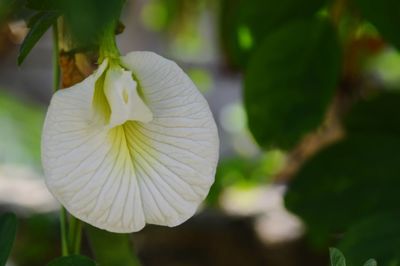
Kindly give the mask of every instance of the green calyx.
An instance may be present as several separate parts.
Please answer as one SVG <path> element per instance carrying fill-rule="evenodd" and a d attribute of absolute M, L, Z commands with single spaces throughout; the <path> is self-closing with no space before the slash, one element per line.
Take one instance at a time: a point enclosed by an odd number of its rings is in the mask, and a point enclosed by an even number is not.
<path fill-rule="evenodd" d="M 117 46 L 115 36 L 116 23 L 114 22 L 107 27 L 106 27 L 104 32 L 100 39 L 99 56 L 99 63 L 103 62 L 105 58 L 108 58 L 109 62 L 110 65 L 117 64 L 119 65 L 119 61 L 120 53 Z"/>

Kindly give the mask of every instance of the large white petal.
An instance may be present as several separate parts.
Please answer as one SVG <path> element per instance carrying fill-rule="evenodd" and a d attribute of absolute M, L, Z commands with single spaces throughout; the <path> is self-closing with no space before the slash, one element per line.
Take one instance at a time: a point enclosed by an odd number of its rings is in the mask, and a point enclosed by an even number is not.
<path fill-rule="evenodd" d="M 131 232 L 140 230 L 147 223 L 172 226 L 178 225 L 191 217 L 207 194 L 213 182 L 218 158 L 219 143 L 216 126 L 207 103 L 184 72 L 173 62 L 149 52 L 133 52 L 123 58 L 123 65 L 132 72 L 138 84 L 138 93 L 152 113 L 152 120 L 128 121 L 118 126 L 110 127 L 107 123 L 119 120 L 111 115 L 105 119 L 99 119 L 93 106 L 94 85 L 100 74 L 93 75 L 81 83 L 71 88 L 59 91 L 53 97 L 47 115 L 43 132 L 42 149 L 42 156 L 47 185 L 57 199 L 75 216 L 95 226 L 114 232 Z"/>

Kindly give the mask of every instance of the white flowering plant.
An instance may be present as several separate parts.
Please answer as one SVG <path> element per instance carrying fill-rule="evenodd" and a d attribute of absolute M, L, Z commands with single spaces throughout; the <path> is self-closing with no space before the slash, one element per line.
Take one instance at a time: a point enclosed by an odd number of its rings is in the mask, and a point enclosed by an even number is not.
<path fill-rule="evenodd" d="M 81 255 L 82 228 L 95 228 L 100 232 L 127 239 L 127 234 L 140 231 L 148 224 L 172 227 L 182 224 L 194 215 L 209 194 L 208 202 L 223 202 L 217 195 L 229 185 L 251 179 L 256 185 L 277 182 L 285 208 L 301 219 L 305 227 L 299 226 L 288 234 L 299 236 L 306 227 L 305 238 L 326 252 L 325 261 L 328 265 L 327 251 L 330 244 L 337 246 L 346 254 L 346 262 L 339 252 L 332 250 L 333 265 L 361 265 L 367 257 L 373 257 L 382 265 L 399 265 L 400 214 L 396 196 L 400 185 L 399 142 L 400 67 L 398 23 L 400 15 L 400 1 L 396 0 L 157 0 L 137 1 L 144 5 L 139 15 L 144 27 L 163 31 L 171 39 L 164 57 L 150 51 L 134 51 L 120 53 L 115 36 L 124 32 L 124 26 L 120 19 L 126 0 L 0 0 L 0 32 L 5 18 L 30 17 L 26 21 L 17 61 L 21 65 L 46 31 L 52 30 L 54 58 L 54 90 L 48 106 L 41 139 L 41 160 L 47 188 L 61 205 L 60 222 L 62 256 L 48 265 L 95 265 L 95 261 Z M 237 102 L 220 108 L 221 136 L 233 145 L 222 149 L 226 155 L 233 151 L 247 159 L 230 158 L 217 167 L 219 156 L 219 132 L 208 104 L 192 80 L 179 65 L 167 58 L 191 58 L 196 49 L 198 62 L 205 63 L 219 78 L 227 76 L 230 82 L 218 80 L 215 84 L 243 90 L 235 95 Z M 16 217 L 11 213 L 0 217 L 0 266 L 6 262 L 16 230 Z M 220 103 L 224 89 L 218 88 L 214 101 Z M 135 28 L 132 35 L 140 42 L 144 34 Z M 274 227 L 267 226 L 261 233 L 268 234 Z M 138 265 L 136 259 L 125 265 Z M 377 265 L 373 259 L 364 265 Z M 0 36 L 0 43 L 10 41 Z M 9 31 L 18 32 L 5 23 Z M 205 77 L 199 70 L 195 76 Z M 270 167 L 274 160 L 278 167 Z"/>
<path fill-rule="evenodd" d="M 78 1 L 28 1 L 28 7 L 38 11 L 30 21 L 31 29 L 22 45 L 18 61 L 22 63 L 41 34 L 49 28 L 53 28 L 55 56 L 55 91 L 48 108 L 43 128 L 41 150 L 42 163 L 47 187 L 61 205 L 61 224 L 62 256 L 48 265 L 93 265 L 93 261 L 80 255 L 81 232 L 83 223 L 114 233 L 130 233 L 140 231 L 147 223 L 171 227 L 180 225 L 193 216 L 207 195 L 214 180 L 219 154 L 219 138 L 216 124 L 207 102 L 189 77 L 175 62 L 149 51 L 134 51 L 124 55 L 120 54 L 115 39 L 119 24 L 119 17 L 124 1 L 110 3 L 99 1 L 100 9 L 87 15 L 95 15 L 90 21 L 100 21 L 96 25 L 77 23 L 76 8 L 86 6 Z M 67 74 L 71 67 L 63 68 L 61 55 L 70 52 L 63 50 L 67 47 L 89 46 L 94 55 L 93 71 L 77 80 Z M 93 7 L 98 3 L 92 1 Z"/>

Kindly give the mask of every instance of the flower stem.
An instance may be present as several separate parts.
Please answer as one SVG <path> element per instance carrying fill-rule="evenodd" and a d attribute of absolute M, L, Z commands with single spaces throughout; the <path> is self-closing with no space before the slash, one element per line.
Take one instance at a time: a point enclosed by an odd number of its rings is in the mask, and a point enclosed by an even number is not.
<path fill-rule="evenodd" d="M 82 231 L 82 227 L 83 223 L 81 220 L 74 218 L 76 219 L 75 234 L 74 240 L 72 244 L 73 250 L 73 254 L 79 254 L 80 252 L 81 245 Z"/>
<path fill-rule="evenodd" d="M 66 256 L 74 254 L 78 254 L 80 253 L 82 233 L 82 228 L 83 222 L 68 213 L 64 207 L 62 207 L 60 215 L 61 225 L 61 234 L 62 252 L 62 256 Z"/>
<path fill-rule="evenodd" d="M 58 27 L 57 22 L 52 26 L 53 34 L 53 84 L 54 92 L 58 90 L 60 85 L 60 76 L 59 57 L 59 48 L 58 31 Z"/>
<path fill-rule="evenodd" d="M 82 222 L 76 218 L 72 215 L 68 215 L 67 211 L 62 205 L 60 212 L 61 236 L 61 244 L 62 256 L 67 256 L 73 254 L 79 254 L 80 252 L 82 232 Z M 53 36 L 53 80 L 54 92 L 58 90 L 60 86 L 60 69 L 59 42 L 58 21 L 52 26 Z"/>
<path fill-rule="evenodd" d="M 73 216 L 69 215 L 69 220 L 68 218 L 69 223 L 68 228 L 68 241 L 69 253 L 72 253 L 73 249 L 73 244 L 75 237 L 75 229 L 76 221 Z"/>
<path fill-rule="evenodd" d="M 69 254 L 68 242 L 67 229 L 67 213 L 65 208 L 63 207 L 61 207 L 60 214 L 61 232 L 61 236 L 62 252 L 62 256 L 68 256 Z"/>
<path fill-rule="evenodd" d="M 118 59 L 120 55 L 116 42 L 115 33 L 117 26 L 116 22 L 113 22 L 108 25 L 105 29 L 104 33 L 102 34 L 102 38 L 100 42 L 99 57 L 99 63 L 101 63 L 105 58 L 114 59 L 118 60 Z"/>
<path fill-rule="evenodd" d="M 79 254 L 80 252 L 81 241 L 82 231 L 82 222 L 74 216 L 70 215 L 69 223 L 70 221 L 69 230 L 69 249 L 71 254 Z"/>

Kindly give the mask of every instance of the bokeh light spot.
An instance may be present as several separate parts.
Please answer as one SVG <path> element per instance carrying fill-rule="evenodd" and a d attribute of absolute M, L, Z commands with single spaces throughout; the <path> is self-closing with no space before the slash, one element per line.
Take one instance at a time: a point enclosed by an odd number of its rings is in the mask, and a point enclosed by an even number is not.
<path fill-rule="evenodd" d="M 242 49 L 247 50 L 251 49 L 253 45 L 253 38 L 249 28 L 246 26 L 243 25 L 238 28 L 238 36 L 239 44 Z"/>
<path fill-rule="evenodd" d="M 239 133 L 245 130 L 247 123 L 247 119 L 245 111 L 242 104 L 238 103 L 230 103 L 232 104 L 228 104 L 222 108 L 220 115 L 220 119 L 222 128 L 226 131 L 233 134 L 238 133 Z"/>
<path fill-rule="evenodd" d="M 213 79 L 210 73 L 206 70 L 202 68 L 192 68 L 187 71 L 187 73 L 192 80 L 200 91 L 204 94 L 204 93 L 209 92 L 213 85 Z"/>
<path fill-rule="evenodd" d="M 141 11 L 141 20 L 144 26 L 149 29 L 155 31 L 159 31 L 161 30 L 166 26 L 168 18 L 168 12 L 166 6 L 160 1 L 150 1 L 150 2 L 144 5 Z"/>

